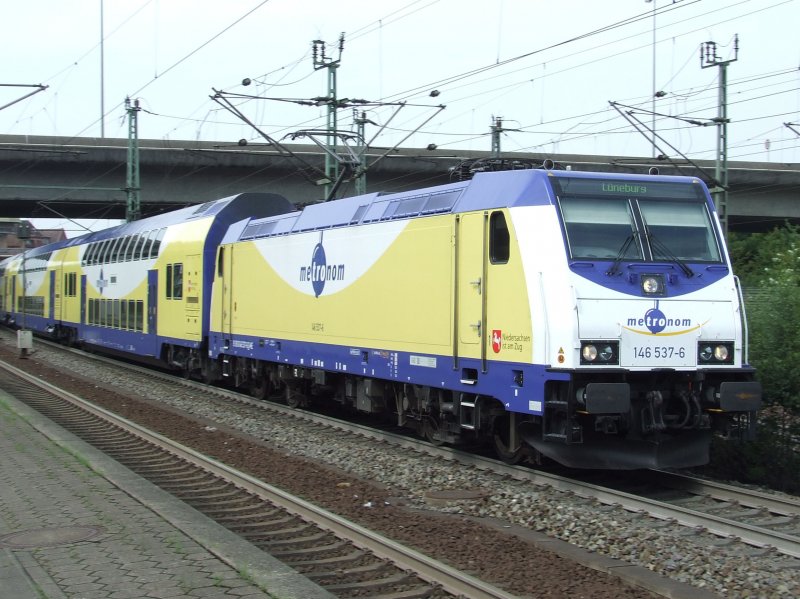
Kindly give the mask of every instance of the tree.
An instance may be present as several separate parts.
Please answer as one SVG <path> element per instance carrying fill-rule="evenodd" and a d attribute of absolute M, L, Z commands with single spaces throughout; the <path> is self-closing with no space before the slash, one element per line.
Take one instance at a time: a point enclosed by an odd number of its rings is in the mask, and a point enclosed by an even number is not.
<path fill-rule="evenodd" d="M 742 280 L 750 332 L 750 362 L 757 368 L 767 403 L 782 406 L 794 412 L 800 412 L 800 321 L 800 229 L 787 225 L 768 233 L 753 234 L 746 236 L 732 236 L 730 246 L 734 270 Z"/>
<path fill-rule="evenodd" d="M 735 271 L 742 281 L 749 325 L 750 361 L 757 371 L 757 378 L 761 382 L 764 396 L 764 408 L 759 415 L 759 433 L 757 442 L 743 446 L 721 443 L 714 444 L 714 474 L 732 477 L 792 492 L 800 491 L 800 451 L 797 441 L 800 437 L 800 228 L 788 224 L 768 233 L 730 236 L 729 249 Z"/>

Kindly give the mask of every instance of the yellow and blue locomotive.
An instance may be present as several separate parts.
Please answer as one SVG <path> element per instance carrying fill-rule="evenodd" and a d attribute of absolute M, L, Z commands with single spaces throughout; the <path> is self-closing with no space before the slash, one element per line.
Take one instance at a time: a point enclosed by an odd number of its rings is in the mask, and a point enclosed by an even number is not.
<path fill-rule="evenodd" d="M 223 379 L 260 397 L 279 394 L 292 406 L 319 400 L 370 413 L 388 414 L 437 443 L 489 441 L 504 460 L 544 456 L 573 467 L 601 468 L 682 467 L 706 463 L 712 434 L 751 436 L 762 395 L 749 364 L 743 304 L 708 190 L 700 180 L 687 177 L 619 175 L 534 169 L 478 174 L 471 180 L 409 192 L 365 195 L 311 205 L 299 211 L 277 197 L 241 199 L 201 221 L 190 208 L 27 253 L 27 261 L 42 269 L 42 288 L 65 281 L 48 300 L 46 292 L 31 326 L 72 340 L 157 359 L 208 381 Z M 19 322 L 21 258 L 5 262 L 4 290 L 7 317 Z M 97 257 L 129 256 L 142 267 L 125 271 Z"/>

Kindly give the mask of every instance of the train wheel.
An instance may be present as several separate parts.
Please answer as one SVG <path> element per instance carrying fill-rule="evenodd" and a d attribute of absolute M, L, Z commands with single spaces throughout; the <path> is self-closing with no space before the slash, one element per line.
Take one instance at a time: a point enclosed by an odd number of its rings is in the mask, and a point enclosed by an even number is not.
<path fill-rule="evenodd" d="M 201 380 L 206 384 L 211 384 L 216 381 L 218 377 L 216 375 L 215 371 L 217 367 L 215 362 L 211 360 L 205 356 L 201 356 Z"/>
<path fill-rule="evenodd" d="M 440 425 L 433 417 L 429 416 L 424 419 L 423 428 L 423 435 L 425 439 L 435 446 L 439 446 L 443 444 L 440 434 Z"/>
<path fill-rule="evenodd" d="M 258 377 L 251 382 L 250 390 L 250 394 L 253 398 L 261 400 L 265 400 L 268 396 L 269 386 L 268 381 L 264 375 Z"/>
<path fill-rule="evenodd" d="M 286 383 L 285 388 L 285 395 L 284 393 L 286 404 L 291 408 L 296 409 L 302 407 L 306 404 L 306 397 L 291 385 Z"/>
<path fill-rule="evenodd" d="M 520 462 L 527 454 L 526 448 L 520 440 L 518 435 L 514 434 L 512 439 L 512 426 L 516 426 L 512 418 L 507 412 L 502 415 L 496 416 L 493 421 L 493 434 L 492 439 L 495 452 L 501 461 L 510 464 L 515 464 Z"/>

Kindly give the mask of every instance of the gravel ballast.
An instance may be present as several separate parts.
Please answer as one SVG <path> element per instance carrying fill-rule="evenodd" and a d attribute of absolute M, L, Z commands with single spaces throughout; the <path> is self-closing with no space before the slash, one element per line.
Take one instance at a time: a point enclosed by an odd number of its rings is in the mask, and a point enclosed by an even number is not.
<path fill-rule="evenodd" d="M 543 534 L 595 553 L 646 568 L 662 575 L 726 597 L 777 597 L 800 596 L 800 562 L 772 552 L 721 541 L 713 536 L 574 497 L 554 489 L 512 479 L 293 419 L 287 416 L 236 405 L 226 405 L 199 392 L 39 346 L 29 360 L 18 360 L 12 337 L 6 335 L 0 357 L 99 404 L 320 505 L 523 597 L 652 597 L 652 593 L 632 587 L 618 578 L 572 562 L 495 526 L 483 525 L 483 518 Z M 433 501 L 429 496 L 438 491 L 471 491 L 470 498 Z"/>

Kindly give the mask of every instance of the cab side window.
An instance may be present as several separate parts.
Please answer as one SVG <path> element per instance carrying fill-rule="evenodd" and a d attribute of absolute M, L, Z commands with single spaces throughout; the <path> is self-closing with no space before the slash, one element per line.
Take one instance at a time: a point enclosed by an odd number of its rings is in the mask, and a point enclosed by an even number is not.
<path fill-rule="evenodd" d="M 491 214 L 489 225 L 489 230 L 490 260 L 492 264 L 503 264 L 508 262 L 510 254 L 510 236 L 504 213 L 498 211 Z"/>

